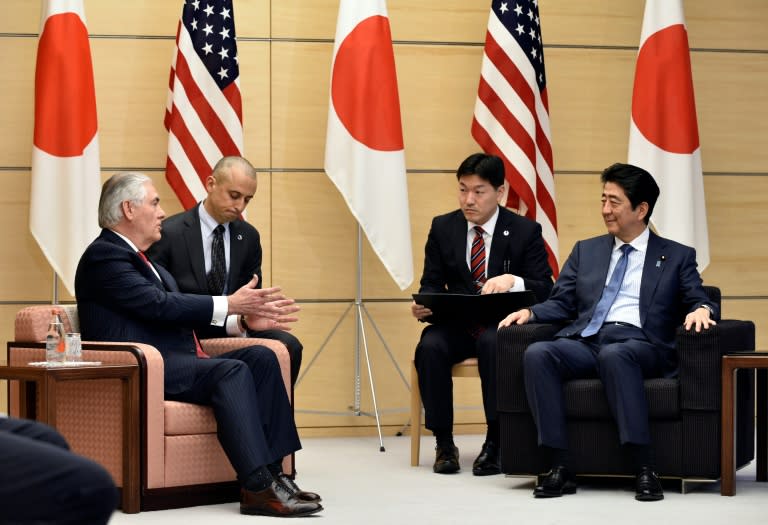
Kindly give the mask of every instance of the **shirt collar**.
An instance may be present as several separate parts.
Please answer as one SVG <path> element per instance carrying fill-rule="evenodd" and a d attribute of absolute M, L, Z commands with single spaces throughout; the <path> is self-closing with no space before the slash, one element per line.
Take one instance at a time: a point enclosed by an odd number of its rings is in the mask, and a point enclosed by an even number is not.
<path fill-rule="evenodd" d="M 140 251 L 133 242 L 124 235 L 114 230 L 110 230 L 118 236 L 128 244 L 133 250 L 133 251 L 138 252 Z"/>
<path fill-rule="evenodd" d="M 495 211 L 493 215 L 489 219 L 486 223 L 482 224 L 478 224 L 468 221 L 468 232 L 472 231 L 475 226 L 481 226 L 485 233 L 492 237 L 499 214 L 499 207 L 497 206 Z"/>
<path fill-rule="evenodd" d="M 207 211 L 204 205 L 204 201 L 201 201 L 198 207 L 199 214 L 201 226 L 201 230 L 204 239 L 211 235 L 213 231 L 219 224 Z M 229 223 L 224 223 L 225 230 L 228 230 Z"/>
<path fill-rule="evenodd" d="M 626 243 L 617 237 L 614 237 L 614 250 L 618 250 L 623 244 L 630 244 L 637 252 L 645 253 L 647 250 L 648 240 L 649 242 L 650 229 L 646 226 L 643 232 L 630 242 Z"/>

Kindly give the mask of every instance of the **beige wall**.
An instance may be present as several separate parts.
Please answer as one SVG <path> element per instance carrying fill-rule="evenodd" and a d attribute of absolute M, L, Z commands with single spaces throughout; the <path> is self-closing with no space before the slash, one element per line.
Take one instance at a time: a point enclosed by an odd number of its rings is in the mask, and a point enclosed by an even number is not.
<path fill-rule="evenodd" d="M 305 343 L 304 376 L 297 389 L 298 421 L 303 433 L 373 432 L 373 418 L 311 412 L 346 412 L 354 400 L 355 352 L 353 314 L 342 316 L 355 294 L 356 223 L 322 169 L 330 62 L 338 2 L 330 0 L 235 1 L 244 110 L 245 153 L 262 173 L 258 193 L 248 217 L 262 232 L 265 251 L 264 278 L 303 302 L 303 313 L 294 333 Z M 758 326 L 758 345 L 768 349 L 768 281 L 763 276 L 767 261 L 768 135 L 768 1 L 738 0 L 724 8 L 718 0 L 685 1 L 701 139 L 711 247 L 711 265 L 704 273 L 705 282 L 722 287 L 726 317 L 754 319 Z M 640 0 L 544 0 L 540 1 L 553 135 L 561 262 L 575 240 L 603 232 L 598 212 L 598 172 L 610 163 L 626 159 L 631 91 L 643 4 Z M 416 281 L 422 270 L 423 246 L 431 217 L 455 207 L 453 170 L 466 155 L 478 149 L 469 133 L 490 1 L 486 0 L 392 0 L 388 1 L 401 98 L 408 176 Z M 95 70 L 103 175 L 125 168 L 145 170 L 154 178 L 169 213 L 181 210 L 164 179 L 166 136 L 162 123 L 169 66 L 181 0 L 85 0 Z M 40 3 L 29 0 L 5 0 L 0 27 L 1 127 L 0 132 L 0 219 L 6 231 L 0 258 L 0 342 L 12 337 L 14 312 L 22 305 L 51 300 L 52 272 L 27 227 L 33 105 L 33 82 Z M 405 376 L 421 327 L 410 317 L 407 300 L 419 284 L 401 293 L 366 244 L 364 248 L 364 296 L 367 309 Z M 407 389 L 370 324 L 366 331 L 383 423 L 390 434 L 407 421 Z M 476 407 L 480 402 L 476 381 L 462 380 L 457 387 L 461 405 Z M 362 410 L 372 410 L 364 360 L 360 361 Z M 479 410 L 458 411 L 458 421 L 469 424 L 483 421 Z M 320 354 L 318 350 L 341 318 L 341 323 Z"/>

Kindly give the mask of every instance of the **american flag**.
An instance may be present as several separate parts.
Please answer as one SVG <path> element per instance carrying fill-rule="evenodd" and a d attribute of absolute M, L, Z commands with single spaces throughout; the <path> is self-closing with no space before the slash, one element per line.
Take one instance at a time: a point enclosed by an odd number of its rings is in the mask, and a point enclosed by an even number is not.
<path fill-rule="evenodd" d="M 537 0 L 523 0 L 503 1 L 494 0 L 491 6 L 478 91 L 471 131 L 474 138 L 486 153 L 497 155 L 503 159 L 509 190 L 506 205 L 541 224 L 549 262 L 555 277 L 559 273 L 557 226 L 554 196 L 553 160 L 541 29 Z"/>
<path fill-rule="evenodd" d="M 177 30 L 176 47 L 170 73 L 168 98 L 164 125 L 169 132 L 166 178 L 186 210 L 205 196 L 204 181 L 219 158 L 229 155 L 242 155 L 243 144 L 241 95 L 239 85 L 239 71 L 232 0 L 186 0 Z"/>

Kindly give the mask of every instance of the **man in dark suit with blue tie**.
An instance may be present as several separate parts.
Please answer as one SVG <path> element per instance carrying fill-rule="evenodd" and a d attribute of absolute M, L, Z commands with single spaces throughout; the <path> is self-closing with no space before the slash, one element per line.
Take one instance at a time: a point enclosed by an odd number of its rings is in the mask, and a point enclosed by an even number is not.
<path fill-rule="evenodd" d="M 219 440 L 241 483 L 241 513 L 287 517 L 309 515 L 322 510 L 317 494 L 301 491 L 280 469 L 281 458 L 298 450 L 301 446 L 275 354 L 265 347 L 246 347 L 211 359 L 200 350 L 194 330 L 210 325 L 223 326 L 235 315 L 245 324 L 279 328 L 295 320 L 293 301 L 279 296 L 279 288 L 255 289 L 255 279 L 227 296 L 181 294 L 173 277 L 161 266 L 151 263 L 143 252 L 161 237 L 163 213 L 156 189 L 149 178 L 139 173 L 126 172 L 114 175 L 103 184 L 99 205 L 99 224 L 103 231 L 86 249 L 78 265 L 75 284 L 82 335 L 85 339 L 109 341 L 137 341 L 155 346 L 163 356 L 166 399 L 212 406 L 217 423 Z"/>
<path fill-rule="evenodd" d="M 649 229 L 648 223 L 659 194 L 659 188 L 651 175 L 641 168 L 625 164 L 613 164 L 602 173 L 602 215 L 609 234 L 576 243 L 556 282 L 549 300 L 509 315 L 498 326 L 531 322 L 569 322 L 552 341 L 534 343 L 527 348 L 523 358 L 526 393 L 538 431 L 538 442 L 550 459 L 552 468 L 534 488 L 535 497 L 556 497 L 577 491 L 573 475 L 568 469 L 566 424 L 562 393 L 562 381 L 585 377 L 601 377 L 610 408 L 617 425 L 620 439 L 636 470 L 636 500 L 655 501 L 663 499 L 663 491 L 654 468 L 643 379 L 674 374 L 676 367 L 674 348 L 675 331 L 682 321 L 686 329 L 699 331 L 710 327 L 720 315 L 717 306 L 709 302 L 697 270 L 695 249 L 660 237 Z"/>
<path fill-rule="evenodd" d="M 546 299 L 552 286 L 552 276 L 539 224 L 499 206 L 499 201 L 504 190 L 504 165 L 499 157 L 476 152 L 464 160 L 457 170 L 459 210 L 434 218 L 426 243 L 424 267 L 419 293 L 482 294 L 532 290 L 539 301 Z M 479 476 L 500 474 L 498 423 L 496 412 L 496 323 L 483 326 L 468 322 L 435 322 L 424 329 L 416 349 L 414 360 L 425 413 L 425 425 L 436 437 L 436 459 L 432 470 L 443 475 L 459 471 L 459 452 L 453 441 L 453 402 L 451 369 L 453 365 L 469 357 L 477 357 L 487 426 L 486 439 L 473 465 L 473 474 Z M 432 310 L 413 302 L 412 313 L 418 320 L 431 322 Z"/>
<path fill-rule="evenodd" d="M 205 200 L 192 208 L 168 218 L 163 223 L 163 234 L 160 240 L 152 245 L 147 254 L 153 261 L 167 269 L 174 277 L 181 291 L 187 293 L 219 295 L 231 293 L 248 283 L 256 274 L 259 280 L 257 287 L 261 287 L 262 277 L 262 251 L 259 232 L 241 217 L 257 190 L 257 172 L 244 157 L 228 156 L 220 159 L 204 183 L 207 195 Z M 257 330 L 247 329 L 247 336 L 279 340 L 286 346 L 290 357 L 292 384 L 296 381 L 301 363 L 303 346 L 295 336 L 284 330 L 275 329 Z M 202 338 L 239 335 L 244 328 L 235 323 L 229 327 L 208 326 L 197 335 Z M 216 267 L 217 255 L 215 248 L 217 241 L 222 243 L 221 253 L 224 277 L 221 283 L 212 283 L 210 277 Z M 221 231 L 221 242 L 216 239 L 217 229 Z"/>

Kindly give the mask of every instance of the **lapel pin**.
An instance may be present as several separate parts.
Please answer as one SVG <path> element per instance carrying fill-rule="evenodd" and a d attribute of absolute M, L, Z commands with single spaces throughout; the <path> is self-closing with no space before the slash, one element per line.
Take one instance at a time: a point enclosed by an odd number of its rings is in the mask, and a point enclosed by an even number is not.
<path fill-rule="evenodd" d="M 243 239 L 242 235 L 240 234 L 237 235 L 237 240 L 240 241 Z"/>
<path fill-rule="evenodd" d="M 508 230 L 504 230 L 503 233 L 504 236 L 509 236 L 509 232 Z"/>

